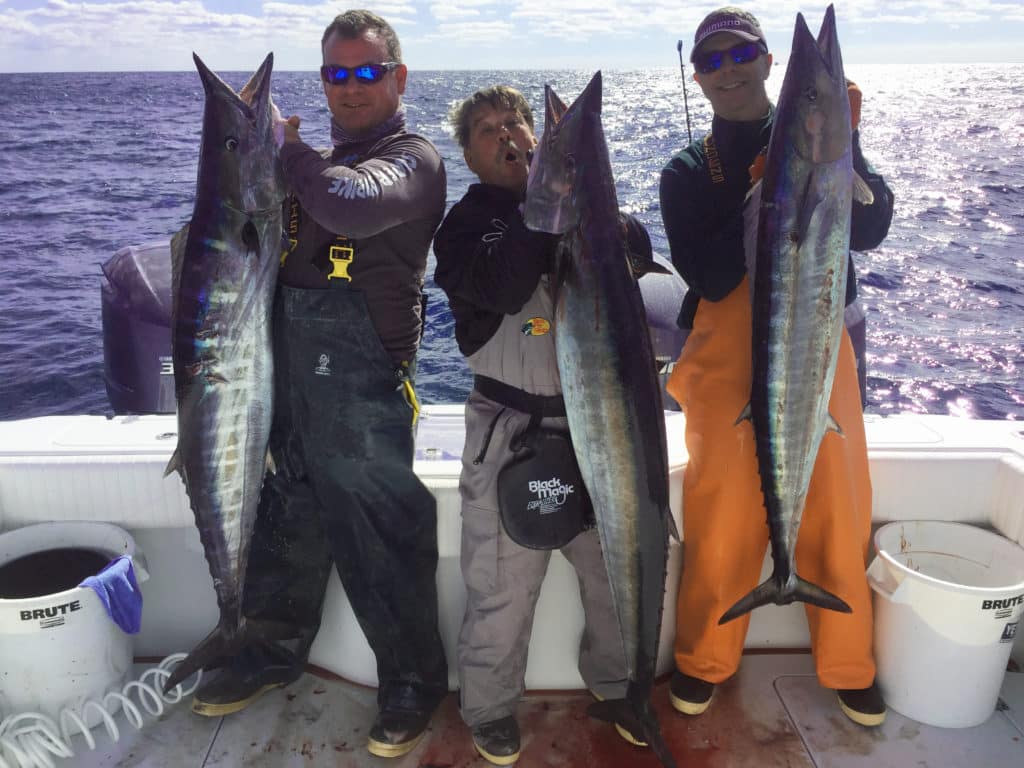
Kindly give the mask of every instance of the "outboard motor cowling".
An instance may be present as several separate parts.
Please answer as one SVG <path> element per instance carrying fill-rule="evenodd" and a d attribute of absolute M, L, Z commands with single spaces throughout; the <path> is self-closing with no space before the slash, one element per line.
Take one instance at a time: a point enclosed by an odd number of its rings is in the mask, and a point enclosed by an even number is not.
<path fill-rule="evenodd" d="M 669 270 L 671 274 L 648 273 L 639 279 L 639 284 L 644 304 L 662 392 L 663 408 L 671 410 L 679 410 L 678 404 L 665 390 L 666 383 L 685 342 L 687 332 L 677 326 L 677 320 L 687 286 L 668 260 L 655 253 L 654 261 Z"/>
<path fill-rule="evenodd" d="M 139 245 L 127 246 L 117 251 L 102 267 L 105 278 L 101 291 L 104 362 L 104 379 L 110 404 L 116 414 L 175 413 L 176 407 L 171 349 L 171 260 L 169 239 Z"/>

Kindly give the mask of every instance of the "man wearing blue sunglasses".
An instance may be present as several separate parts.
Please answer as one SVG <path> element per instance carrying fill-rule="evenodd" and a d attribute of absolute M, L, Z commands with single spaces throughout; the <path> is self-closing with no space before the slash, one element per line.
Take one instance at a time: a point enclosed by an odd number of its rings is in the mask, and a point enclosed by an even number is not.
<path fill-rule="evenodd" d="M 402 100 L 407 74 L 397 36 L 387 21 L 368 11 L 350 10 L 337 17 L 323 32 L 321 80 L 331 115 L 332 150 L 315 150 L 300 140 L 298 117 L 277 121 L 281 164 L 292 196 L 285 201 L 286 241 L 273 317 L 275 395 L 270 450 L 276 464 L 262 490 L 245 585 L 244 614 L 287 628 L 283 642 L 245 649 L 214 677 L 203 680 L 192 706 L 201 715 L 220 716 L 241 710 L 266 691 L 289 684 L 302 674 L 318 625 L 332 562 L 377 661 L 379 711 L 368 733 L 368 751 L 380 757 L 400 757 L 415 748 L 448 687 L 447 666 L 438 628 L 436 500 L 412 471 L 417 403 L 414 388 L 415 361 L 424 321 L 423 283 L 430 240 L 446 208 L 446 174 L 438 152 L 426 138 L 407 131 Z"/>
<path fill-rule="evenodd" d="M 752 440 L 734 422 L 750 392 L 750 308 L 744 248 L 743 202 L 758 168 L 756 162 L 770 138 L 775 113 L 765 88 L 773 60 L 757 18 L 742 9 L 727 6 L 710 13 L 698 27 L 691 56 L 696 80 L 714 110 L 711 131 L 678 153 L 663 169 L 660 186 L 661 208 L 673 262 L 689 287 L 677 322 L 692 332 L 670 379 L 669 388 L 687 414 L 686 442 L 691 454 L 684 481 L 684 539 L 686 565 L 680 583 L 677 609 L 676 670 L 669 685 L 672 706 L 685 715 L 699 715 L 709 707 L 716 685 L 733 676 L 739 665 L 750 615 L 719 626 L 718 620 L 738 595 L 746 593 L 744 569 L 736 554 L 755 536 L 767 536 L 763 526 L 751 525 L 751 513 L 763 504 Z M 877 726 L 885 719 L 885 704 L 875 683 L 871 639 L 871 604 L 863 573 L 871 510 L 866 451 L 850 450 L 819 457 L 814 477 L 835 478 L 835 488 L 843 488 L 826 516 L 813 517 L 810 502 L 801 529 L 801 545 L 820 553 L 821 560 L 835 564 L 834 578 L 860 584 L 855 593 L 862 599 L 850 616 L 816 608 L 808 611 L 817 674 L 822 684 L 837 691 L 842 712 L 860 725 Z M 892 216 L 893 192 L 865 161 L 859 146 L 860 91 L 850 84 L 854 169 L 873 191 L 874 203 L 853 205 L 849 244 L 854 251 L 875 248 L 886 236 Z M 846 375 L 837 375 L 832 399 L 849 404 L 860 420 L 858 379 L 850 359 Z M 857 294 L 852 263 L 846 293 L 846 305 L 852 306 Z"/>

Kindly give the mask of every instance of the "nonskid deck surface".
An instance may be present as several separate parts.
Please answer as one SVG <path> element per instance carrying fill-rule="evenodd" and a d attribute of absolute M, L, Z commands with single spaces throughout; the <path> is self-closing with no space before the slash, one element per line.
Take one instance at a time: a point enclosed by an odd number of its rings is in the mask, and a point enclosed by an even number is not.
<path fill-rule="evenodd" d="M 737 676 L 719 687 L 709 711 L 696 719 L 676 714 L 668 703 L 668 680 L 662 680 L 654 690 L 655 706 L 666 740 L 680 768 L 905 767 L 1011 766 L 1024 764 L 1024 672 L 1007 673 L 999 709 L 981 727 L 945 730 L 920 724 L 891 711 L 883 727 L 869 730 L 851 723 L 839 710 L 834 693 L 818 686 L 810 654 L 747 654 Z M 372 757 L 365 750 L 366 736 L 374 716 L 376 691 L 326 675 L 308 673 L 286 689 L 270 692 L 243 712 L 220 719 L 194 716 L 185 702 L 174 706 L 159 719 L 149 718 L 143 731 L 136 731 L 117 716 L 123 731 L 120 743 L 113 744 L 102 728 L 93 729 L 98 748 L 91 753 L 79 735 L 73 742 L 77 757 L 56 763 L 94 768 L 118 766 L 181 767 L 329 766 L 333 768 L 486 768 L 488 763 L 475 754 L 468 731 L 458 715 L 456 694 L 446 697 L 423 741 L 406 757 L 389 760 Z M 658 768 L 652 753 L 628 745 L 606 724 L 588 718 L 585 710 L 592 699 L 584 692 L 528 694 L 520 704 L 518 716 L 523 735 L 521 768 Z M 136 665 L 137 675 L 149 665 Z"/>

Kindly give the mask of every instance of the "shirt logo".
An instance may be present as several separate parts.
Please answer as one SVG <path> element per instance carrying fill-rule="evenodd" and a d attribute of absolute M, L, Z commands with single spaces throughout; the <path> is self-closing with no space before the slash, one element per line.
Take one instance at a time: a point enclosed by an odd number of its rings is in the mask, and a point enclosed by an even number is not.
<path fill-rule="evenodd" d="M 316 375 L 327 376 L 333 375 L 330 366 L 330 357 L 325 353 L 321 353 L 319 357 L 317 366 L 315 367 L 314 372 Z"/>
<path fill-rule="evenodd" d="M 526 336 L 539 336 L 547 334 L 550 330 L 550 323 L 547 319 L 540 317 L 533 317 L 526 321 L 521 328 L 521 333 Z"/>
<path fill-rule="evenodd" d="M 380 198 L 384 188 L 389 187 L 410 177 L 418 164 L 416 158 L 410 155 L 400 155 L 382 165 L 364 166 L 359 174 L 353 177 L 332 179 L 328 187 L 328 192 L 344 199 L 373 199 Z"/>

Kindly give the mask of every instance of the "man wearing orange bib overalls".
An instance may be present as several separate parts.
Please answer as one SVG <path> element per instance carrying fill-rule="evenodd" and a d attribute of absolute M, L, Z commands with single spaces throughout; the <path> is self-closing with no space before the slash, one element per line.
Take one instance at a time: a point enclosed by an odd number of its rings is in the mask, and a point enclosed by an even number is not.
<path fill-rule="evenodd" d="M 676 671 L 670 685 L 672 705 L 683 714 L 698 715 L 709 707 L 716 684 L 730 677 L 739 667 L 750 614 L 719 626 L 719 617 L 757 584 L 769 537 L 751 421 L 736 422 L 750 399 L 752 315 L 743 244 L 743 201 L 750 184 L 750 166 L 768 142 L 775 112 L 764 87 L 773 62 L 756 18 L 738 8 L 723 8 L 708 15 L 697 29 L 692 57 L 698 82 L 715 111 L 711 132 L 679 153 L 662 172 L 660 191 L 662 213 L 673 262 L 690 287 L 679 317 L 681 327 L 692 329 L 667 387 L 687 415 L 686 436 L 689 459 L 684 478 L 684 565 L 677 605 Z M 853 612 L 846 614 L 810 606 L 806 608 L 817 675 L 823 686 L 836 690 L 843 713 L 864 726 L 880 725 L 886 708 L 874 680 L 871 598 L 865 575 L 871 519 L 871 491 L 856 360 L 849 335 L 844 330 L 829 411 L 843 429 L 843 436 L 829 431 L 822 441 L 806 501 L 796 552 L 796 568 L 801 577 L 844 599 Z M 854 169 L 874 192 L 874 204 L 853 203 L 850 247 L 862 251 L 877 246 L 887 233 L 892 214 L 892 193 L 861 155 L 857 130 L 853 134 Z M 860 91 L 851 85 L 851 114 L 859 121 Z M 856 280 L 851 266 L 846 298 L 848 306 L 856 299 Z"/>

